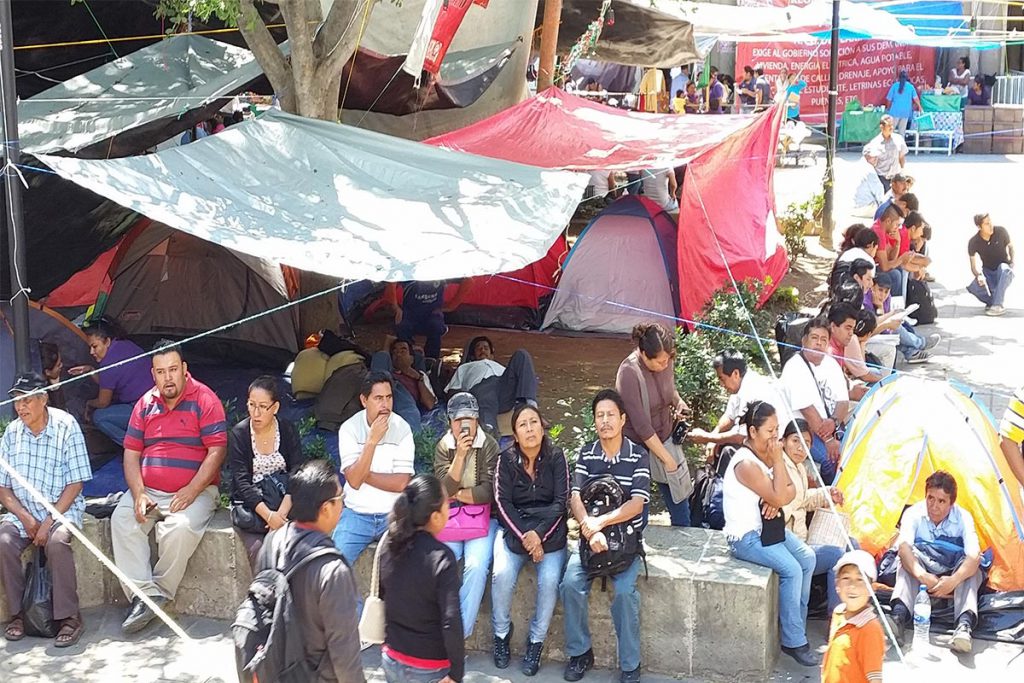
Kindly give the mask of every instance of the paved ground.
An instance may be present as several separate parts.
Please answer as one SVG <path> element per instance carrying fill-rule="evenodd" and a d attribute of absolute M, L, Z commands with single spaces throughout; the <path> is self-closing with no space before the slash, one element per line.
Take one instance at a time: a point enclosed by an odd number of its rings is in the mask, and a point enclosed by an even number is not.
<path fill-rule="evenodd" d="M 941 317 L 934 329 L 945 338 L 932 363 L 913 370 L 937 379 L 956 378 L 972 386 L 995 413 L 1000 414 L 1015 386 L 1024 383 L 1024 366 L 1017 360 L 1018 342 L 1024 332 L 1024 284 L 1010 290 L 1005 318 L 988 318 L 980 314 L 982 308 L 963 288 L 970 279 L 965 244 L 974 231 L 970 216 L 980 211 L 991 211 L 995 223 L 1005 225 L 1024 248 L 1024 234 L 1015 209 L 1020 203 L 1020 179 L 1024 177 L 1024 157 L 920 157 L 911 157 L 908 169 L 917 179 L 915 191 L 921 199 L 923 213 L 934 227 L 933 272 L 938 280 L 935 291 Z M 118 629 L 122 611 L 107 608 L 86 611 L 87 637 L 69 652 L 32 638 L 13 644 L 0 641 L 0 681 L 48 681 L 93 683 L 234 680 L 232 651 L 225 622 L 186 618 L 180 621 L 196 642 L 190 647 L 176 640 L 166 628 L 153 628 L 153 632 L 125 640 Z M 994 681 L 1019 680 L 1024 673 L 1024 647 L 977 642 L 975 656 L 959 659 L 945 648 L 936 648 L 935 656 L 911 670 L 891 657 L 885 668 L 886 681 Z M 780 209 L 790 201 L 804 199 L 820 182 L 823 164 L 781 171 L 775 176 Z M 469 683 L 493 683 L 525 680 L 515 669 L 496 672 L 485 657 L 475 656 L 469 660 Z M 854 155 L 843 155 L 837 167 L 837 203 L 841 208 L 852 193 L 857 161 Z M 817 682 L 818 674 L 791 664 L 788 658 L 781 659 L 771 682 Z M 376 652 L 368 651 L 365 658 L 368 681 L 382 681 Z M 547 663 L 535 681 L 546 683 L 561 680 L 561 665 Z M 811 644 L 823 648 L 826 633 L 824 622 L 810 622 Z M 586 680 L 608 683 L 618 680 L 615 672 L 594 672 Z M 653 683 L 670 679 L 645 676 L 644 680 Z M 840 216 L 839 226 L 850 223 Z"/>

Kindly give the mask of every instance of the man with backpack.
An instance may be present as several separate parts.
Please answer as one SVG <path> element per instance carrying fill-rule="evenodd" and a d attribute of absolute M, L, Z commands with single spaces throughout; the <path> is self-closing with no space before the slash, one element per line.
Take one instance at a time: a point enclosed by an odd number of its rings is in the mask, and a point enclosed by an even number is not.
<path fill-rule="evenodd" d="M 257 562 L 256 574 L 247 597 L 240 606 L 233 628 L 240 681 L 295 683 L 310 681 L 352 683 L 363 683 L 357 610 L 357 591 L 352 571 L 330 538 L 343 510 L 343 489 L 334 468 L 326 460 L 311 460 L 302 465 L 289 481 L 289 493 L 292 497 L 291 521 L 268 535 Z"/>
<path fill-rule="evenodd" d="M 640 597 L 636 583 L 643 561 L 642 531 L 644 506 L 650 502 L 650 479 L 649 454 L 622 434 L 626 416 L 623 398 L 615 390 L 605 389 L 598 392 L 591 404 L 599 439 L 583 448 L 576 463 L 571 490 L 570 509 L 580 528 L 580 552 L 571 554 L 560 588 L 564 608 L 566 651 L 569 658 L 564 674 L 565 681 L 579 681 L 594 664 L 589 625 L 589 596 L 592 579 L 612 580 L 614 591 L 611 613 L 616 632 L 622 683 L 637 683 L 640 679 Z"/>

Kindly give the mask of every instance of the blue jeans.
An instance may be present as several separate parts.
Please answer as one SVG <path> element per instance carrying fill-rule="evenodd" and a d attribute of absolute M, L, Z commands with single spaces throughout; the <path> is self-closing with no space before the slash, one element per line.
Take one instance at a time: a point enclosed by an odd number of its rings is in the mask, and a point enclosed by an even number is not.
<path fill-rule="evenodd" d="M 629 568 L 611 579 L 614 589 L 611 611 L 617 637 L 620 669 L 624 671 L 632 671 L 640 667 L 640 595 L 636 585 L 642 562 L 638 556 Z M 587 577 L 578 553 L 571 553 L 560 590 L 563 602 L 566 644 L 566 654 L 570 657 L 582 655 L 592 647 L 589 623 L 589 595 L 592 583 Z"/>
<path fill-rule="evenodd" d="M 464 636 L 467 640 L 472 634 L 488 578 L 493 554 L 494 542 L 498 529 L 498 521 L 491 519 L 487 536 L 465 541 L 451 542 L 445 543 L 454 553 L 457 559 L 464 559 L 463 565 L 462 584 L 460 590 L 460 609 L 464 630 Z"/>
<path fill-rule="evenodd" d="M 403 664 L 382 653 L 381 657 L 383 669 L 387 683 L 438 683 L 446 677 L 449 669 L 445 667 L 438 669 L 421 669 Z"/>
<path fill-rule="evenodd" d="M 350 566 L 354 566 L 356 561 L 363 550 L 372 542 L 379 540 L 387 528 L 388 513 L 374 514 L 364 514 L 345 508 L 333 535 L 333 541 Z"/>
<path fill-rule="evenodd" d="M 810 547 L 814 553 L 815 559 L 814 576 L 825 574 L 829 615 L 833 612 L 839 603 L 839 598 L 836 590 L 834 566 L 846 549 L 836 546 L 812 545 Z"/>
<path fill-rule="evenodd" d="M 506 637 L 511 629 L 511 608 L 518 576 L 523 567 L 532 561 L 529 555 L 513 553 L 505 542 L 505 530 L 501 530 L 495 537 L 493 554 L 494 558 L 491 593 L 492 607 L 492 627 L 494 635 L 501 638 Z M 559 585 L 561 580 L 567 551 L 563 549 L 546 553 L 540 563 L 536 564 L 538 586 L 533 618 L 530 625 L 529 637 L 532 642 L 544 643 L 557 602 Z"/>
<path fill-rule="evenodd" d="M 825 442 L 815 434 L 810 445 L 810 451 L 813 462 L 817 465 L 818 469 L 823 481 L 826 485 L 830 485 L 834 480 L 836 473 L 836 464 L 829 459 Z"/>
<path fill-rule="evenodd" d="M 691 526 L 691 521 L 690 498 L 688 497 L 679 503 L 674 503 L 670 492 L 670 488 L 668 484 L 659 482 L 657 485 L 670 516 L 671 526 L 686 527 Z M 685 462 L 681 466 L 687 466 Z M 645 515 L 647 511 L 645 505 Z"/>
<path fill-rule="evenodd" d="M 759 530 L 749 532 L 737 541 L 730 541 L 731 552 L 736 558 L 771 569 L 779 575 L 779 612 L 782 646 L 793 648 L 807 645 L 806 622 L 811 582 L 816 564 L 815 552 L 788 529 L 785 534 L 785 541 L 768 547 L 761 546 Z"/>
<path fill-rule="evenodd" d="M 402 383 L 395 381 L 393 385 L 393 412 L 397 414 L 407 422 L 415 434 L 421 430 L 421 414 L 418 406 L 417 397 L 412 396 L 408 390 Z M 393 366 L 389 352 L 380 351 L 373 354 L 370 366 L 371 371 L 381 371 L 393 373 Z"/>
<path fill-rule="evenodd" d="M 395 333 L 397 338 L 411 342 L 415 335 L 424 335 L 426 339 L 424 347 L 424 354 L 427 358 L 440 359 L 441 341 L 443 336 L 447 331 L 443 312 L 439 309 L 419 317 L 403 314 L 402 320 L 396 327 Z"/>
<path fill-rule="evenodd" d="M 898 330 L 900 340 L 897 348 L 904 356 L 908 360 L 916 353 L 920 350 L 924 349 L 926 345 L 926 340 L 918 334 L 908 323 L 903 322 Z"/>
<path fill-rule="evenodd" d="M 1003 306 L 1006 290 L 1013 281 L 1014 273 L 1009 264 L 1004 263 L 994 270 L 982 268 L 982 272 L 988 285 L 987 289 L 979 285 L 975 279 L 967 286 L 967 290 L 988 307 L 995 306 Z"/>
<path fill-rule="evenodd" d="M 134 406 L 129 404 L 112 404 L 107 407 L 96 409 L 92 415 L 93 425 L 102 433 L 119 445 L 123 446 L 126 431 Z"/>

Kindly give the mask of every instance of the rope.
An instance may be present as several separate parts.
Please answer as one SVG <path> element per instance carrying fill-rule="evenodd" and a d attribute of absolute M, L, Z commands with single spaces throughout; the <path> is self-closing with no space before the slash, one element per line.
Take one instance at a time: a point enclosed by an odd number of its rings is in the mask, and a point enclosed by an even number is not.
<path fill-rule="evenodd" d="M 82 0 L 83 4 L 92 18 L 96 26 L 107 43 L 110 50 L 116 59 L 120 57 L 114 48 L 111 42 L 97 18 L 88 3 L 88 0 Z"/>
<path fill-rule="evenodd" d="M 148 40 L 161 40 L 169 38 L 166 34 L 154 34 L 122 37 L 84 40 L 80 41 L 68 41 L 49 43 L 32 44 L 12 47 L 14 51 L 79 46 Z M 239 28 L 226 28 L 222 29 L 213 29 L 176 33 L 175 36 L 190 35 L 209 35 L 238 32 Z M 265 26 L 269 29 L 285 28 L 285 24 L 272 24 Z"/>
<path fill-rule="evenodd" d="M 366 0 L 364 7 L 365 7 L 354 51 L 349 66 L 349 72 L 339 106 L 338 107 L 339 112 L 344 109 L 344 104 L 355 69 L 359 49 L 368 21 L 373 4 L 372 0 Z M 347 33 L 348 27 L 345 32 Z"/>

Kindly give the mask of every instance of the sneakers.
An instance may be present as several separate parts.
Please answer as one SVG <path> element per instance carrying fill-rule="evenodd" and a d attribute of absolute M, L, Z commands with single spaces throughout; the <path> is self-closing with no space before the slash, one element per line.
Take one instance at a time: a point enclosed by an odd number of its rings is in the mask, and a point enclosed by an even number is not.
<path fill-rule="evenodd" d="M 919 364 L 926 363 L 930 360 L 931 355 L 927 350 L 922 349 L 917 351 L 911 356 L 907 360 L 908 364 Z"/>
<path fill-rule="evenodd" d="M 912 623 L 912 617 L 909 611 L 902 603 L 897 601 L 891 604 L 891 613 L 885 617 L 896 638 L 897 644 L 902 650 L 906 643 L 905 636 L 906 630 Z"/>
<path fill-rule="evenodd" d="M 641 678 L 639 665 L 637 668 L 631 671 L 622 671 L 620 675 L 620 683 L 640 683 Z"/>
<path fill-rule="evenodd" d="M 501 669 L 507 668 L 510 664 L 511 657 L 510 642 L 514 628 L 512 624 L 508 633 L 503 639 L 495 635 L 493 639 L 493 658 L 496 668 Z"/>
<path fill-rule="evenodd" d="M 930 350 L 936 347 L 940 343 L 941 339 L 941 335 L 937 333 L 934 333 L 928 336 L 924 349 L 926 350 Z"/>
<path fill-rule="evenodd" d="M 805 667 L 815 667 L 819 666 L 820 662 L 817 656 L 812 652 L 808 643 L 804 645 L 796 648 L 782 647 L 782 651 L 793 658 L 796 662 Z"/>
<path fill-rule="evenodd" d="M 956 627 L 953 633 L 950 643 L 952 650 L 959 654 L 969 654 L 972 649 L 972 630 L 970 624 L 961 621 Z"/>
<path fill-rule="evenodd" d="M 1002 306 L 991 306 L 985 308 L 985 315 L 993 317 L 1001 316 L 1005 314 L 1005 308 Z"/>
<path fill-rule="evenodd" d="M 896 641 L 896 646 L 901 649 L 902 649 L 905 644 L 905 630 L 903 625 L 891 615 L 885 615 L 886 621 Z"/>
<path fill-rule="evenodd" d="M 536 675 L 539 669 L 543 646 L 543 642 L 539 642 L 527 641 L 526 650 L 522 664 L 521 671 L 526 676 L 532 676 Z"/>
<path fill-rule="evenodd" d="M 594 667 L 594 657 L 593 650 L 591 649 L 581 655 L 570 657 L 564 672 L 563 679 L 570 682 L 580 681 L 583 678 L 587 671 Z"/>

